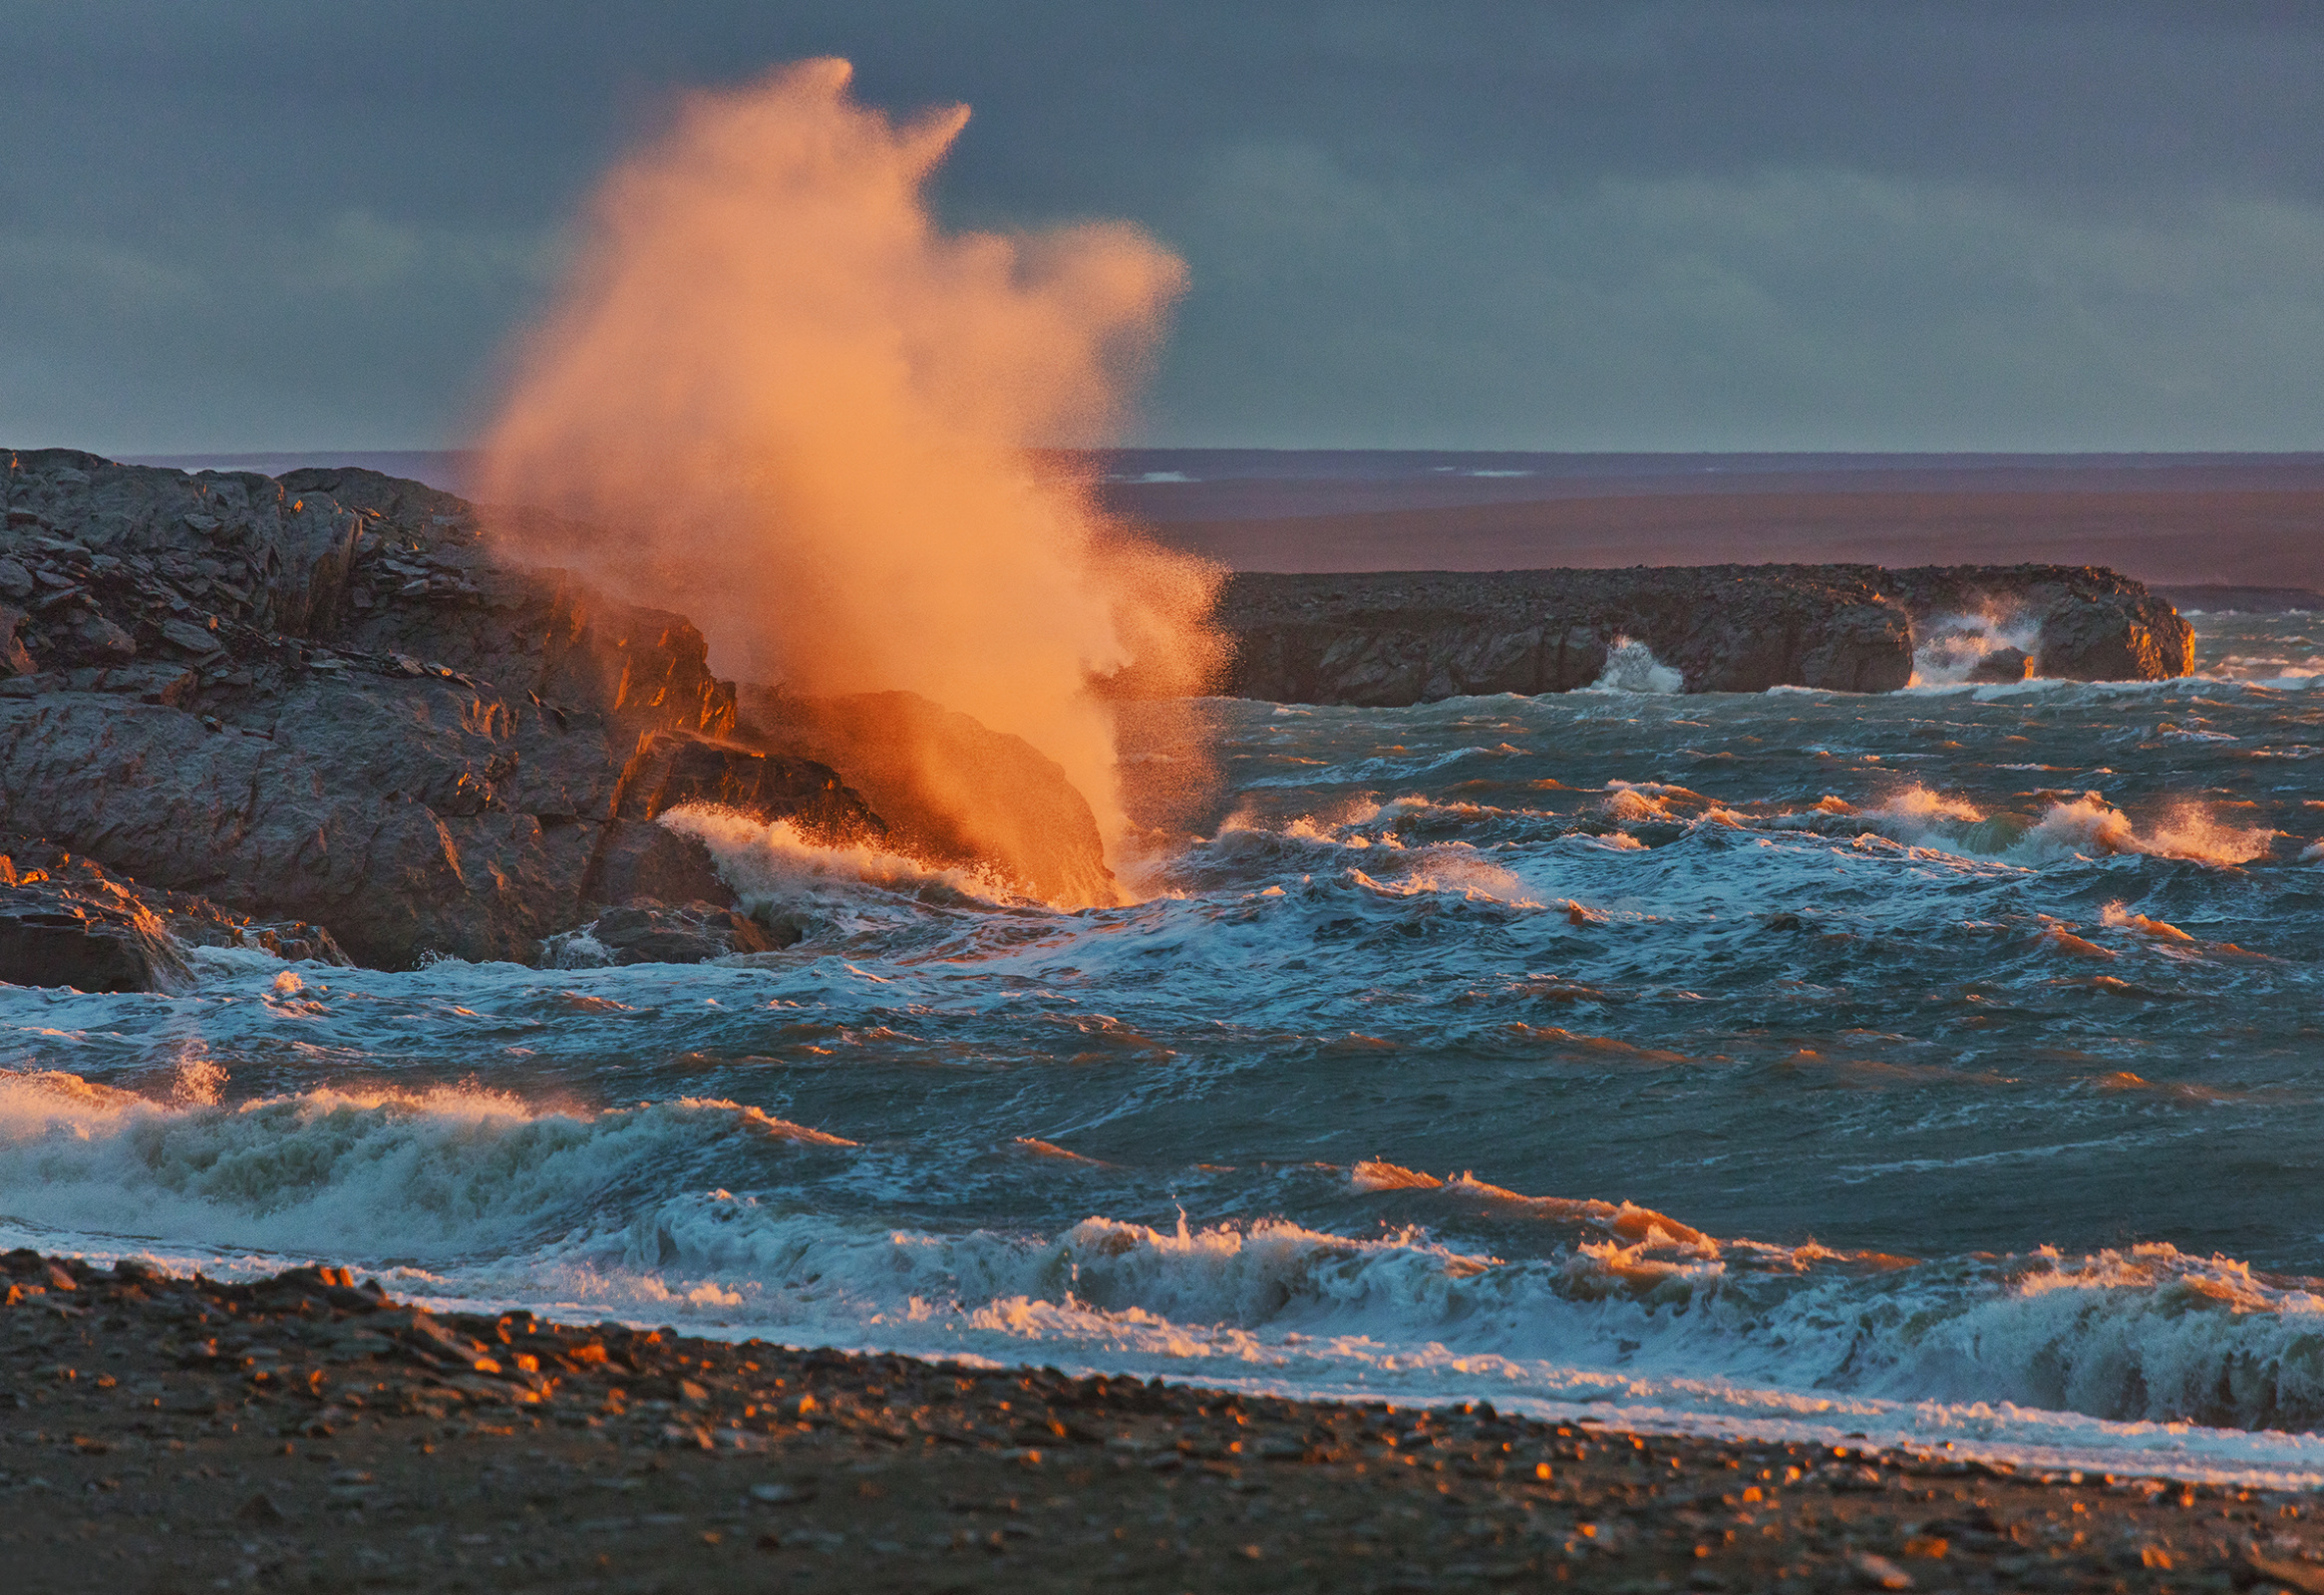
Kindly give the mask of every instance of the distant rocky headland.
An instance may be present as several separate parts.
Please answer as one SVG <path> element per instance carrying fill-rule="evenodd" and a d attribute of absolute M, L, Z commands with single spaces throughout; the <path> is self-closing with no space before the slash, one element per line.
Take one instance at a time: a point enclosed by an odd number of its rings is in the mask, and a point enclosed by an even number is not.
<path fill-rule="evenodd" d="M 1277 701 L 1387 707 L 1468 694 L 1565 692 L 1596 684 L 1621 641 L 1641 645 L 1690 692 L 1760 692 L 1782 685 L 1859 693 L 1894 691 L 1911 683 L 1919 649 L 1967 634 L 2024 636 L 2032 648 L 1998 646 L 1979 656 L 1977 679 L 2153 680 L 2185 675 L 2192 667 L 2192 632 L 2170 604 L 2111 569 L 2043 565 L 1882 568 L 1862 564 L 1331 574 L 1238 573 L 1225 585 L 1216 616 L 1235 641 L 1231 693 Z"/>
<path fill-rule="evenodd" d="M 189 978 L 184 949 L 205 943 L 398 968 L 438 955 L 543 963 L 681 961 L 778 950 L 803 932 L 777 915 L 753 919 L 698 840 L 656 822 L 684 803 L 720 805 L 826 843 L 864 842 L 938 864 L 975 864 L 1052 900 L 1114 900 L 1095 817 L 1059 768 L 1027 744 L 908 693 L 813 699 L 714 677 L 702 634 L 683 616 L 614 600 L 561 570 L 512 567 L 494 558 L 477 507 L 436 488 L 362 470 L 187 474 L 54 450 L 6 453 L 0 554 L 0 980 L 101 990 L 167 989 Z M 1978 662 L 1988 674 L 2153 679 L 2188 670 L 2192 637 L 2171 606 L 2112 571 L 2048 566 L 1914 569 L 1829 565 L 1363 575 L 1236 575 L 1216 616 L 1237 645 L 1222 691 L 1276 700 L 1392 706 L 1465 693 L 1563 691 L 1597 682 L 1621 642 L 1641 644 L 1690 691 L 1758 691 L 1781 683 L 1866 693 L 1904 686 L 1918 645 L 1962 616 L 2015 617 L 2032 650 L 1993 649 Z M 956 811 L 961 794 L 1006 788 L 1027 816 L 1011 835 L 969 834 Z"/>

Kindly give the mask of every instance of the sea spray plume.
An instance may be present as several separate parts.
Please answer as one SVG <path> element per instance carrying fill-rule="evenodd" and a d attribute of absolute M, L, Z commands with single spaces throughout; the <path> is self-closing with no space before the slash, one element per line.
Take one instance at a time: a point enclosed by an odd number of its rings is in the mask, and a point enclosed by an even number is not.
<path fill-rule="evenodd" d="M 681 609 L 705 629 L 719 670 L 812 695 L 907 689 L 1022 737 L 1064 769 L 1112 839 L 1125 831 L 1112 720 L 1090 682 L 1132 671 L 1146 692 L 1198 689 L 1218 654 L 1204 620 L 1216 578 L 1207 566 L 1152 546 L 1095 509 L 1092 481 L 1032 453 L 1036 445 L 1098 442 L 1115 423 L 1185 275 L 1180 262 L 1133 227 L 1097 222 L 1026 236 L 944 232 L 929 214 L 923 189 L 968 116 L 956 106 L 900 123 L 850 102 L 847 62 L 820 60 L 789 66 L 744 89 L 688 95 L 667 132 L 608 175 L 589 209 L 577 266 L 554 309 L 520 347 L 512 385 L 486 442 L 485 487 L 493 502 L 540 507 L 597 531 L 542 517 L 504 516 L 501 537 L 519 557 L 576 567 L 629 597 Z M 931 768 L 929 790 L 962 803 L 961 783 Z M 963 830 L 998 830 L 1004 816 L 962 812 Z"/>

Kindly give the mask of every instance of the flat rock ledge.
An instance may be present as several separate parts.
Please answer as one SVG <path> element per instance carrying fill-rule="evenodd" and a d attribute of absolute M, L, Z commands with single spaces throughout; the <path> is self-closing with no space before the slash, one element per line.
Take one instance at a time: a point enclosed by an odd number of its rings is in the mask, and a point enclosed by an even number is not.
<path fill-rule="evenodd" d="M 1429 1407 L 1304 1402 L 1044 1368 L 973 1366 L 504 1314 L 438 1313 L 326 1265 L 235 1284 L 20 1250 L 0 1257 L 0 1560 L 10 1591 L 287 1589 L 706 1591 L 1022 1590 L 1475 1592 L 1551 1587 L 1610 1591 L 2076 1590 L 2324 1590 L 2318 1495 L 2141 1476 L 2046 1472 L 1956 1453 L 1625 1432 L 1594 1421 L 1540 1422 L 1475 1403 Z"/>
<path fill-rule="evenodd" d="M 2170 604 L 2111 569 L 2038 565 L 1887 568 L 1828 564 L 1300 575 L 1238 573 L 1226 584 L 1216 617 L 1235 643 L 1226 694 L 1282 702 L 1393 707 L 1470 694 L 1566 692 L 1597 684 L 1619 642 L 1640 643 L 1691 692 L 1763 692 L 1776 685 L 1867 693 L 1899 690 L 1913 679 L 1915 649 L 1966 615 L 2033 629 L 2039 638 L 2023 674 L 2082 680 L 2152 680 L 2183 675 L 2192 669 L 2192 633 Z"/>

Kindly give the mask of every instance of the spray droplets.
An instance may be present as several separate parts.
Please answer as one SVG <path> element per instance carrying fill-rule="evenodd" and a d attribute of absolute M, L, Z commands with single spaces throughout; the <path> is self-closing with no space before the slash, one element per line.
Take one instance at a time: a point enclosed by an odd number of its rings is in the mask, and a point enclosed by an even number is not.
<path fill-rule="evenodd" d="M 791 66 L 746 89 L 689 96 L 668 133 L 608 175 L 589 212 L 579 266 L 522 351 L 516 378 L 488 441 L 487 497 L 571 517 L 510 516 L 499 534 L 518 556 L 578 568 L 630 598 L 680 610 L 704 628 L 720 672 L 816 695 L 906 689 L 1024 739 L 1064 769 L 1110 838 L 1122 829 L 1112 718 L 1089 684 L 1130 670 L 1145 690 L 1169 693 L 1199 683 L 1216 650 L 1203 622 L 1215 575 L 1105 521 L 1084 482 L 1033 452 L 1042 445 L 1100 442 L 1114 426 L 1185 276 L 1179 261 L 1131 226 L 1097 222 L 1031 235 L 945 232 L 928 212 L 924 188 L 968 117 L 953 107 L 899 123 L 850 101 L 848 64 L 828 59 Z M 996 800 L 922 748 L 925 789 L 954 795 L 963 831 L 1001 826 Z"/>

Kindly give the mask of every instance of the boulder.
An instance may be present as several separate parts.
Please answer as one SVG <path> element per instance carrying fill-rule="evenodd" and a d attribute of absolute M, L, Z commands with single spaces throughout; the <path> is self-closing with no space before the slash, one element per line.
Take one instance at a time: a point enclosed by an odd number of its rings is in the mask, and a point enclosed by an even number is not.
<path fill-rule="evenodd" d="M 2169 605 L 2143 595 L 2092 601 L 2070 598 L 2056 603 L 2045 612 L 2036 651 L 2036 672 L 2045 677 L 2090 681 L 2162 680 L 2191 674 L 2194 663 L 2193 632 Z"/>
<path fill-rule="evenodd" d="M 1963 677 L 1967 682 L 1983 684 L 2015 683 L 2025 681 L 2033 672 L 2034 659 L 2024 651 L 2013 646 L 2006 646 L 1984 653 Z"/>
<path fill-rule="evenodd" d="M 175 991 L 192 984 L 190 968 L 158 919 L 149 912 L 94 901 L 68 887 L 38 880 L 0 885 L 0 981 L 15 985 L 69 987 L 88 992 Z"/>
<path fill-rule="evenodd" d="M 325 929 L 305 923 L 260 923 L 236 916 L 197 896 L 139 885 L 44 840 L 8 838 L 0 855 L 0 981 L 18 985 L 69 986 L 85 991 L 179 991 L 191 982 L 184 951 L 187 946 L 243 946 L 261 949 L 286 960 L 310 960 L 345 966 L 349 961 Z"/>

